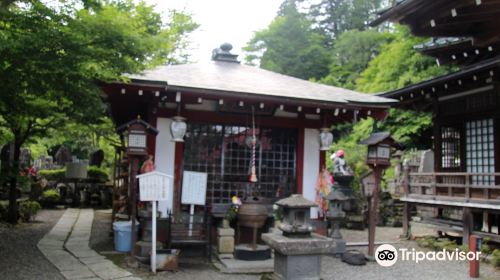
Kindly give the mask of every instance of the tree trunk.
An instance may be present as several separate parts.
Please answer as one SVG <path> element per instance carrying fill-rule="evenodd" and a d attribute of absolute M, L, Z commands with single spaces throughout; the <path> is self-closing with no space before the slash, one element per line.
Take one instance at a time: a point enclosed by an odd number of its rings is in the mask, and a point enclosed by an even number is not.
<path fill-rule="evenodd" d="M 8 218 L 8 222 L 12 224 L 17 224 L 18 220 L 17 192 L 17 178 L 19 174 L 19 161 L 20 157 L 21 141 L 20 137 L 16 135 L 15 138 L 14 143 L 13 156 L 10 161 L 9 166 L 10 171 L 9 174 L 10 178 L 9 180 L 10 184 L 9 189 L 9 201 Z"/>

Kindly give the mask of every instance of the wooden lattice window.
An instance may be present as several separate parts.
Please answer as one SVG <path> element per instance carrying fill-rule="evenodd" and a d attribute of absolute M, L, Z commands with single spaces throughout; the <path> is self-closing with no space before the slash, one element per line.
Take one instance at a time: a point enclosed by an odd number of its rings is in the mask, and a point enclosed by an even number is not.
<path fill-rule="evenodd" d="M 273 128 L 256 128 L 255 132 L 258 140 L 258 145 L 256 151 L 256 162 L 258 182 L 254 184 L 249 182 L 251 151 L 249 140 L 253 133 L 252 129 L 242 126 L 199 124 L 189 122 L 185 139 L 184 170 L 189 171 L 208 172 L 207 185 L 207 204 L 229 204 L 233 195 L 244 196 L 256 188 L 260 195 L 271 200 L 288 195 L 294 192 L 296 188 L 296 148 L 297 130 L 293 129 Z"/>
<path fill-rule="evenodd" d="M 476 173 L 491 173 L 495 172 L 494 143 L 494 132 L 493 119 L 485 119 L 483 120 L 471 121 L 466 123 L 466 164 L 467 172 Z M 483 184 L 485 185 L 494 184 L 494 176 L 472 176 L 472 184 Z"/>
<path fill-rule="evenodd" d="M 460 141 L 460 129 L 453 127 L 441 127 L 441 168 L 460 168 L 461 164 Z"/>

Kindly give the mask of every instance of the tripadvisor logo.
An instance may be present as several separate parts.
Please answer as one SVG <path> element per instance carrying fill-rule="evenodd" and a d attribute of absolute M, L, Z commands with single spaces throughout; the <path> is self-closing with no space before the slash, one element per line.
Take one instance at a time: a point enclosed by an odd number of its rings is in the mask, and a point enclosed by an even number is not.
<path fill-rule="evenodd" d="M 455 249 L 454 251 L 447 251 L 443 249 L 442 251 L 430 251 L 426 252 L 420 251 L 416 251 L 413 247 L 411 250 L 406 248 L 399 248 L 399 251 L 393 246 L 389 244 L 383 244 L 377 248 L 375 255 L 375 259 L 378 264 L 382 266 L 387 267 L 394 265 L 398 259 L 398 254 L 401 261 L 411 261 L 417 263 L 424 260 L 433 261 L 464 261 L 479 260 L 481 252 L 467 252 L 459 251 L 459 249 Z"/>

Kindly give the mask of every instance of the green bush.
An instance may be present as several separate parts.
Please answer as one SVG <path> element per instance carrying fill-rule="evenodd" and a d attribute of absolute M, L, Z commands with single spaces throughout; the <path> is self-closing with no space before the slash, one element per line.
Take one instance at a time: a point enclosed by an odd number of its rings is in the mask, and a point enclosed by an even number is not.
<path fill-rule="evenodd" d="M 104 182 L 108 180 L 108 174 L 105 169 L 97 167 L 98 166 L 89 166 L 87 169 L 87 177 L 89 178 L 96 179 L 102 182 Z"/>
<path fill-rule="evenodd" d="M 54 189 L 48 189 L 42 193 L 42 197 L 41 201 L 44 206 L 45 207 L 52 208 L 60 199 L 60 194 Z"/>
<path fill-rule="evenodd" d="M 7 215 L 8 211 L 7 209 L 8 205 L 7 203 L 4 203 L 0 201 L 0 221 L 6 220 Z"/>
<path fill-rule="evenodd" d="M 50 181 L 60 181 L 64 179 L 65 177 L 65 169 L 63 168 L 61 169 L 50 169 L 40 170 L 38 173 L 38 175 Z"/>
<path fill-rule="evenodd" d="M 496 268 L 500 268 L 500 251 L 499 249 L 495 249 L 492 253 L 491 255 L 492 257 L 491 261 L 492 265 Z"/>
<path fill-rule="evenodd" d="M 19 213 L 24 222 L 28 222 L 33 219 L 34 219 L 37 213 L 41 208 L 41 206 L 38 202 L 34 201 L 31 201 L 27 200 L 29 201 L 24 201 L 20 203 L 19 209 Z"/>

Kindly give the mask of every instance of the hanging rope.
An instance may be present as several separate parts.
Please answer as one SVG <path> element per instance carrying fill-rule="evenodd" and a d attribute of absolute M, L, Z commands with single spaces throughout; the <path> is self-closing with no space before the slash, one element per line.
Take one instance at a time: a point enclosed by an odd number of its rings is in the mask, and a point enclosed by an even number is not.
<path fill-rule="evenodd" d="M 254 183 L 258 181 L 256 174 L 256 145 L 257 141 L 255 133 L 255 121 L 254 110 L 254 106 L 252 106 L 252 142 L 251 140 L 252 147 L 251 166 L 251 174 L 249 180 L 250 182 Z"/>

